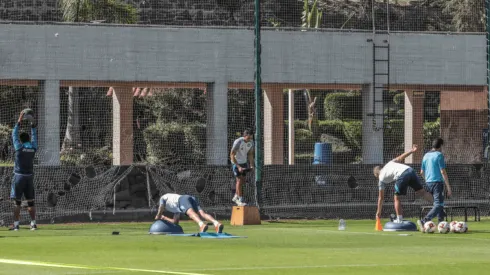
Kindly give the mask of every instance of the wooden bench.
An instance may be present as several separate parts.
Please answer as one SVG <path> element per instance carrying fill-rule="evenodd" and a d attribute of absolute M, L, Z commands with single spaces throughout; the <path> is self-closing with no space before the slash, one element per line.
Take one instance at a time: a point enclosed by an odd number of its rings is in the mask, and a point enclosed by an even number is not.
<path fill-rule="evenodd" d="M 445 218 L 447 222 L 447 220 L 448 215 L 450 218 L 452 222 L 453 218 L 453 210 L 456 209 L 464 209 L 464 213 L 465 221 L 466 223 L 468 220 L 468 209 L 473 209 L 474 213 L 474 217 L 475 221 L 480 221 L 480 210 L 478 206 L 472 205 L 468 205 L 466 206 L 444 206 L 444 209 L 446 213 L 446 217 Z M 420 210 L 420 219 L 424 218 L 423 217 L 423 212 L 427 210 L 428 208 L 429 212 L 433 207 L 434 206 L 422 206 Z"/>

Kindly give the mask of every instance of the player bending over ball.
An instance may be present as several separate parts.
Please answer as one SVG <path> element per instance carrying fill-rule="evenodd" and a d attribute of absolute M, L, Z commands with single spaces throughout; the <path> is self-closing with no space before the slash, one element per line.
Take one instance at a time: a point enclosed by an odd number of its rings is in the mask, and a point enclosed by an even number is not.
<path fill-rule="evenodd" d="M 36 214 L 34 204 L 35 192 L 34 188 L 33 163 L 34 157 L 38 147 L 37 142 L 37 132 L 36 125 L 31 114 L 27 114 L 22 111 L 12 133 L 12 137 L 15 151 L 15 159 L 14 174 L 11 189 L 11 199 L 15 202 L 14 215 L 14 225 L 10 230 L 19 231 L 19 225 L 22 197 L 24 196 L 27 202 L 29 212 L 31 219 L 31 230 L 36 230 L 37 228 L 35 218 Z M 31 120 L 31 136 L 27 133 L 23 132 L 19 134 L 19 128 L 25 115 L 27 119 Z"/>
<path fill-rule="evenodd" d="M 236 192 L 232 200 L 234 202 L 239 206 L 243 206 L 247 205 L 243 200 L 243 194 L 242 187 L 245 183 L 245 179 L 247 171 L 253 169 L 254 161 L 254 144 L 252 140 L 253 136 L 253 132 L 249 129 L 245 129 L 243 133 L 243 137 L 236 139 L 233 144 L 230 154 L 230 158 L 233 165 L 232 169 L 236 180 Z"/>
<path fill-rule="evenodd" d="M 208 228 L 207 224 L 201 220 L 200 216 L 206 220 L 212 222 L 215 227 L 216 233 L 222 233 L 224 226 L 210 215 L 205 212 L 200 206 L 196 198 L 192 196 L 186 195 L 181 195 L 172 193 L 168 193 L 163 195 L 160 199 L 158 211 L 155 220 L 162 219 L 175 224 L 178 224 L 180 219 L 180 214 L 184 213 L 198 224 L 200 228 L 200 232 L 206 232 Z M 173 214 L 173 220 L 163 215 L 165 209 Z"/>
<path fill-rule="evenodd" d="M 414 169 L 409 166 L 402 163 L 405 159 L 407 157 L 417 150 L 417 145 L 413 145 L 413 148 L 409 151 L 399 156 L 386 164 L 384 167 L 376 166 L 373 171 L 374 175 L 379 181 L 379 190 L 378 203 L 376 215 L 377 219 L 381 217 L 382 209 L 384 198 L 384 192 L 386 184 L 389 184 L 395 182 L 394 205 L 397 216 L 396 222 L 403 222 L 403 215 L 401 203 L 399 196 L 406 195 L 408 187 L 411 187 L 417 195 L 421 196 L 428 201 L 432 203 L 433 201 L 432 195 L 424 189 Z"/>

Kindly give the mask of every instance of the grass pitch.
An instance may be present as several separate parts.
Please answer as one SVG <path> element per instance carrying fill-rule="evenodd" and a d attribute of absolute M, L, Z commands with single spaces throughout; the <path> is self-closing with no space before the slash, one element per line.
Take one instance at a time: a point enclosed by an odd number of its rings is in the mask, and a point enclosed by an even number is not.
<path fill-rule="evenodd" d="M 225 223 L 225 232 L 249 237 L 245 239 L 202 239 L 194 237 L 178 237 L 147 235 L 150 223 L 95 224 L 65 225 L 40 225 L 38 231 L 30 232 L 26 226 L 18 232 L 9 231 L 5 228 L 0 229 L 0 274 L 202 274 L 370 274 L 487 274 L 490 269 L 490 219 L 469 223 L 469 232 L 465 234 L 423 234 L 419 232 L 408 232 L 409 236 L 399 236 L 400 232 L 374 232 L 374 221 L 347 221 L 347 231 L 337 231 L 338 221 L 302 221 L 264 222 L 259 226 L 231 227 Z M 192 222 L 182 222 L 185 233 L 193 233 L 198 229 Z M 119 231 L 121 235 L 111 235 L 112 231 Z"/>

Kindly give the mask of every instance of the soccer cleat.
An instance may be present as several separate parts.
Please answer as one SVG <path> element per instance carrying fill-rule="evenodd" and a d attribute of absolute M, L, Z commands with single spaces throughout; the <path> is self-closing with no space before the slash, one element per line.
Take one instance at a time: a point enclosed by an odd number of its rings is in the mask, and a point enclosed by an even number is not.
<path fill-rule="evenodd" d="M 208 225 L 206 224 L 202 224 L 204 225 L 200 226 L 200 233 L 206 232 L 208 229 Z"/>
<path fill-rule="evenodd" d="M 8 229 L 11 231 L 18 231 L 20 228 L 18 224 L 17 226 L 13 226 L 10 228 Z"/>
<path fill-rule="evenodd" d="M 419 227 L 420 232 L 424 233 L 424 224 L 422 220 L 417 220 L 417 223 Z"/>
<path fill-rule="evenodd" d="M 219 222 L 217 226 L 215 226 L 216 233 L 222 233 L 224 228 L 224 226 L 220 223 Z"/>
<path fill-rule="evenodd" d="M 33 231 L 37 230 L 37 225 L 35 224 L 33 225 L 31 225 L 30 230 Z"/>

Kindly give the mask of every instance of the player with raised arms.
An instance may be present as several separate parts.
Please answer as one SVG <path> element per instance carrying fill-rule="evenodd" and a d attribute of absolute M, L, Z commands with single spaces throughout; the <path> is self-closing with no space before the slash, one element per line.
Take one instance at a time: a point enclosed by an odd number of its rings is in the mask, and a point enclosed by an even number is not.
<path fill-rule="evenodd" d="M 378 181 L 379 191 L 376 216 L 378 220 L 381 216 L 386 184 L 394 183 L 395 190 L 394 197 L 394 205 L 397 218 L 394 222 L 399 222 L 400 224 L 403 220 L 403 214 L 401 202 L 398 196 L 406 195 L 408 187 L 411 187 L 417 195 L 421 196 L 428 201 L 432 203 L 433 201 L 432 195 L 424 189 L 417 174 L 414 169 L 409 166 L 402 163 L 405 159 L 407 157 L 417 150 L 417 145 L 413 145 L 411 150 L 399 156 L 387 163 L 384 167 L 378 166 L 374 167 L 373 172 Z"/>
<path fill-rule="evenodd" d="M 247 172 L 253 169 L 254 161 L 254 152 L 253 133 L 251 129 L 247 129 L 243 131 L 243 136 L 235 140 L 232 147 L 230 154 L 230 159 L 232 164 L 232 168 L 234 175 L 236 179 L 236 189 L 235 194 L 232 200 L 234 202 L 239 206 L 243 206 L 247 205 L 243 200 L 243 195 L 242 186 L 246 183 L 245 179 Z"/>
<path fill-rule="evenodd" d="M 207 224 L 201 220 L 200 216 L 206 220 L 212 222 L 215 227 L 216 233 L 222 233 L 224 226 L 210 215 L 205 212 L 201 207 L 199 203 L 195 197 L 187 195 L 181 195 L 173 193 L 166 193 L 160 198 L 158 212 L 154 220 L 158 220 L 162 219 L 171 223 L 178 224 L 180 220 L 180 214 L 183 213 L 189 217 L 198 224 L 201 232 L 206 232 L 208 228 Z M 173 220 L 163 215 L 165 209 L 173 214 Z"/>
<path fill-rule="evenodd" d="M 37 230 L 36 219 L 36 213 L 34 205 L 35 194 L 34 183 L 34 173 L 33 164 L 35 154 L 38 148 L 37 139 L 37 126 L 34 121 L 33 112 L 31 109 L 26 109 L 21 112 L 17 122 L 12 132 L 12 136 L 15 152 L 15 161 L 14 172 L 11 189 L 11 199 L 15 202 L 14 213 L 14 225 L 10 230 L 18 231 L 19 227 L 22 198 L 24 196 L 27 202 L 29 212 L 31 219 L 31 230 Z M 24 119 L 31 122 L 31 136 L 27 133 L 23 132 L 19 134 L 19 129 L 21 124 Z"/>

